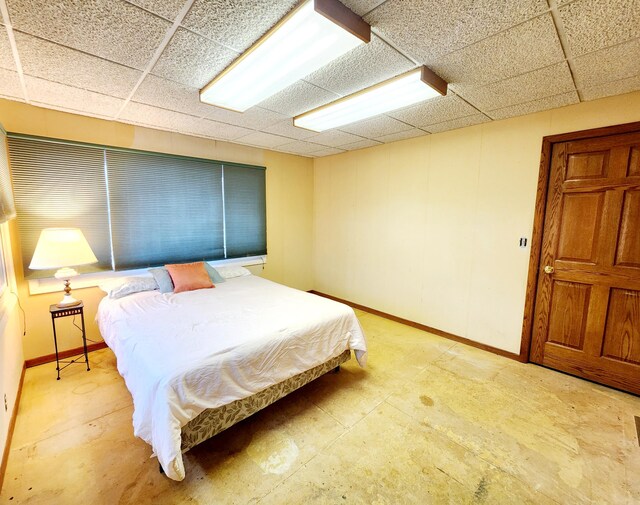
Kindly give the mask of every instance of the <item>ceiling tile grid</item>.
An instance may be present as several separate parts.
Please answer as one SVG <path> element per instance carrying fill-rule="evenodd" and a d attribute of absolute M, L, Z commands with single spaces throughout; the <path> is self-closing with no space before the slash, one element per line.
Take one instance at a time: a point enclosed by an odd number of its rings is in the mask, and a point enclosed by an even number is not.
<path fill-rule="evenodd" d="M 264 148 L 277 148 L 277 147 L 291 142 L 291 139 L 284 137 L 263 132 L 252 132 L 245 136 L 243 136 L 238 139 L 241 143 Z"/>
<path fill-rule="evenodd" d="M 311 74 L 304 80 L 324 89 L 340 95 L 348 95 L 412 69 L 415 68 L 415 64 L 378 37 L 372 34 L 371 41 L 356 48 Z"/>
<path fill-rule="evenodd" d="M 431 68 L 450 84 L 481 85 L 495 82 L 563 61 L 564 55 L 551 14 L 545 14 L 517 26 L 509 30 L 490 37 L 440 58 L 434 62 Z"/>
<path fill-rule="evenodd" d="M 237 58 L 239 54 L 199 35 L 182 28 L 178 28 L 171 40 L 156 63 L 151 72 L 154 75 L 178 82 L 185 85 L 197 88 L 202 88 L 210 81 L 212 77 L 223 70 L 233 61 Z"/>
<path fill-rule="evenodd" d="M 0 97 L 1 97 L 23 101 L 23 92 L 18 73 L 4 68 L 0 68 Z"/>
<path fill-rule="evenodd" d="M 126 98 L 143 73 L 131 68 L 41 39 L 15 31 L 16 44 L 24 73 L 38 78 L 92 91 L 118 98 Z"/>
<path fill-rule="evenodd" d="M 329 130 L 315 135 L 307 139 L 308 141 L 328 147 L 340 147 L 344 145 L 365 140 L 362 136 L 355 135 L 346 131 L 334 130 Z"/>
<path fill-rule="evenodd" d="M 206 115 L 207 118 L 224 123 L 249 128 L 256 130 L 263 130 L 280 122 L 287 118 L 287 116 L 270 110 L 255 106 L 242 113 L 226 109 L 208 105 L 208 112 Z"/>
<path fill-rule="evenodd" d="M 575 58 L 574 64 L 576 83 L 579 89 L 604 83 L 628 78 L 640 74 L 640 38 L 600 50 Z"/>
<path fill-rule="evenodd" d="M 134 68 L 143 69 L 150 60 L 171 24 L 167 21 L 123 0 L 6 0 L 10 16 L 14 29 L 35 36 Z"/>
<path fill-rule="evenodd" d="M 486 114 L 494 120 L 498 120 L 528 114 L 579 103 L 579 98 L 576 91 L 570 91 L 565 93 L 515 105 L 505 107 L 486 112 Z"/>
<path fill-rule="evenodd" d="M 401 47 L 412 57 L 424 64 L 429 64 L 439 57 L 459 49 L 532 18 L 548 10 L 548 6 L 545 0 L 522 0 L 509 2 L 494 0 L 417 0 L 409 2 L 405 0 L 389 0 L 369 14 L 365 18 L 373 27 L 397 46 Z"/>
<path fill-rule="evenodd" d="M 13 71 L 16 71 L 16 67 L 11 47 L 7 33 L 4 25 L 0 25 L 0 68 Z"/>
<path fill-rule="evenodd" d="M 160 16 L 170 21 L 174 20 L 184 5 L 186 0 L 127 0 L 128 2 Z"/>
<path fill-rule="evenodd" d="M 388 143 L 402 140 L 406 140 L 412 138 L 428 135 L 429 133 L 423 130 L 416 128 L 411 128 L 413 129 L 403 131 L 396 133 L 381 136 L 376 138 L 377 141 L 384 143 Z"/>
<path fill-rule="evenodd" d="M 284 114 L 290 117 L 295 116 L 319 106 L 335 100 L 340 97 L 339 95 L 323 89 L 305 81 L 301 80 L 265 100 L 259 104 L 263 108 Z"/>
<path fill-rule="evenodd" d="M 364 16 L 369 13 L 377 7 L 385 2 L 385 0 L 341 0 L 344 5 L 360 16 Z"/>
<path fill-rule="evenodd" d="M 132 97 L 132 101 L 163 108 L 179 112 L 183 112 L 198 117 L 202 117 L 210 113 L 211 106 L 202 103 L 199 98 L 199 89 L 148 74 L 137 89 L 135 93 Z"/>
<path fill-rule="evenodd" d="M 558 12 L 565 30 L 571 53 L 575 57 L 636 38 L 640 37 L 640 0 L 578 0 L 559 7 Z"/>
<path fill-rule="evenodd" d="M 37 105 L 49 106 L 78 113 L 83 113 L 104 118 L 112 118 L 124 104 L 124 100 L 86 90 L 25 75 L 25 83 L 30 101 Z"/>
<path fill-rule="evenodd" d="M 373 118 L 343 126 L 339 129 L 343 131 L 371 139 L 407 130 L 412 128 L 412 126 L 388 116 L 378 116 Z"/>
<path fill-rule="evenodd" d="M 484 86 L 477 87 L 469 86 L 452 86 L 457 93 L 474 106 L 483 112 L 543 98 L 576 89 L 567 63 L 563 62 L 554 65 Z"/>
<path fill-rule="evenodd" d="M 474 115 L 440 123 L 425 126 L 424 128 L 431 133 L 436 133 L 472 126 L 490 121 L 490 118 L 483 114 L 474 114 Z"/>
<path fill-rule="evenodd" d="M 183 26 L 206 37 L 238 52 L 246 50 L 251 44 L 257 40 L 283 17 L 297 4 L 299 0 L 196 0 L 182 23 Z"/>
<path fill-rule="evenodd" d="M 435 98 L 417 105 L 391 112 L 386 115 L 417 127 L 427 124 L 442 122 L 471 115 L 479 112 L 477 109 L 450 91 L 447 96 Z"/>
<path fill-rule="evenodd" d="M 348 0 L 342 2 L 364 17 L 373 27 L 372 41 L 348 53 L 242 114 L 200 103 L 198 91 L 295 6 L 298 0 L 6 0 L 21 65 L 18 69 L 8 38 L 7 18 L 0 22 L 0 97 L 24 101 L 18 70 L 24 73 L 29 101 L 35 105 L 189 134 L 309 156 L 324 156 L 577 103 L 640 89 L 640 0 L 520 0 L 516 2 L 493 0 Z M 292 117 L 414 68 L 424 62 L 449 83 L 449 95 L 319 134 L 293 126 Z M 188 6 L 192 5 L 174 34 L 175 27 Z"/>

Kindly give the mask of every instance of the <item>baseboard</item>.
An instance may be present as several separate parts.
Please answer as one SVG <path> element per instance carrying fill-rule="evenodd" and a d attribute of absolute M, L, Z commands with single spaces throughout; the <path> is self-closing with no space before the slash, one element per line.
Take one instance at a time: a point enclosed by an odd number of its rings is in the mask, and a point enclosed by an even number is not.
<path fill-rule="evenodd" d="M 462 337 L 431 327 L 387 313 L 340 298 L 313 290 L 308 292 L 346 304 L 354 308 L 403 324 L 461 343 L 511 359 L 522 362 L 526 361 L 520 354 L 513 353 L 485 344 L 481 343 Z"/>
<path fill-rule="evenodd" d="M 6 470 L 11 446 L 12 438 L 17 418 L 24 380 L 26 368 L 26 361 L 23 365 L 15 402 L 11 417 L 7 434 L 7 437 L 0 465 L 0 492 L 2 489 Z"/>
<path fill-rule="evenodd" d="M 55 353 L 26 360 L 26 368 L 28 368 L 55 361 L 56 357 Z M 66 359 L 83 353 L 83 347 L 74 348 L 59 352 L 59 359 Z M 98 342 L 87 345 L 87 351 L 90 352 L 106 348 L 107 346 L 105 342 Z"/>

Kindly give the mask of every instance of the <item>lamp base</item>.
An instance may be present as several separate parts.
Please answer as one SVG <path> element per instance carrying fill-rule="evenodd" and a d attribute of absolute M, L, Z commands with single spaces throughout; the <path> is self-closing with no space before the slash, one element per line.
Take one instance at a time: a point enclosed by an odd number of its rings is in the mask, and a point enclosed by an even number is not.
<path fill-rule="evenodd" d="M 78 300 L 73 297 L 69 294 L 65 294 L 65 295 L 61 301 L 56 304 L 57 307 L 60 308 L 72 307 L 80 304 L 82 300 Z"/>

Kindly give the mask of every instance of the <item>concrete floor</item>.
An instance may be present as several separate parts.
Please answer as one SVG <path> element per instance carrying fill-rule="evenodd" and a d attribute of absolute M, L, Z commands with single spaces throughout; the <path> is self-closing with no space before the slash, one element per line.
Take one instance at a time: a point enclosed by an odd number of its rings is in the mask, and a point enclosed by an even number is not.
<path fill-rule="evenodd" d="M 176 483 L 159 474 L 156 459 L 150 459 L 150 448 L 131 433 L 132 402 L 108 349 L 90 354 L 92 370 L 88 373 L 80 366 L 65 370 L 62 381 L 56 381 L 54 364 L 28 369 L 0 503 L 108 504 L 247 503 L 273 504 L 342 503 L 382 504 L 473 503 L 640 504 L 640 449 L 633 416 L 640 416 L 640 398 L 531 365 L 525 365 L 358 311 L 369 341 L 369 367 L 362 371 L 352 359 L 339 374 L 329 374 L 185 454 L 186 480 Z"/>

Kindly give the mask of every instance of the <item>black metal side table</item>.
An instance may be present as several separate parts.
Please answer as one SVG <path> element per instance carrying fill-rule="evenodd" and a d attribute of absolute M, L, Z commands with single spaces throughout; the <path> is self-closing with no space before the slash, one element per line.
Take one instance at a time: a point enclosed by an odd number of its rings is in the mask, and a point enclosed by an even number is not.
<path fill-rule="evenodd" d="M 80 304 L 69 307 L 59 307 L 55 304 L 50 305 L 50 311 L 52 319 L 53 332 L 56 358 L 57 380 L 60 380 L 60 371 L 72 364 L 86 363 L 88 372 L 90 370 L 88 356 L 84 318 L 83 311 L 84 306 L 82 302 Z M 66 361 L 59 359 L 59 355 L 57 341 L 56 327 L 55 320 L 59 318 L 71 316 L 75 316 L 80 314 L 82 326 L 82 335 L 84 354 L 84 360 L 81 359 L 82 356 Z M 60 364 L 65 364 L 61 369 Z"/>

